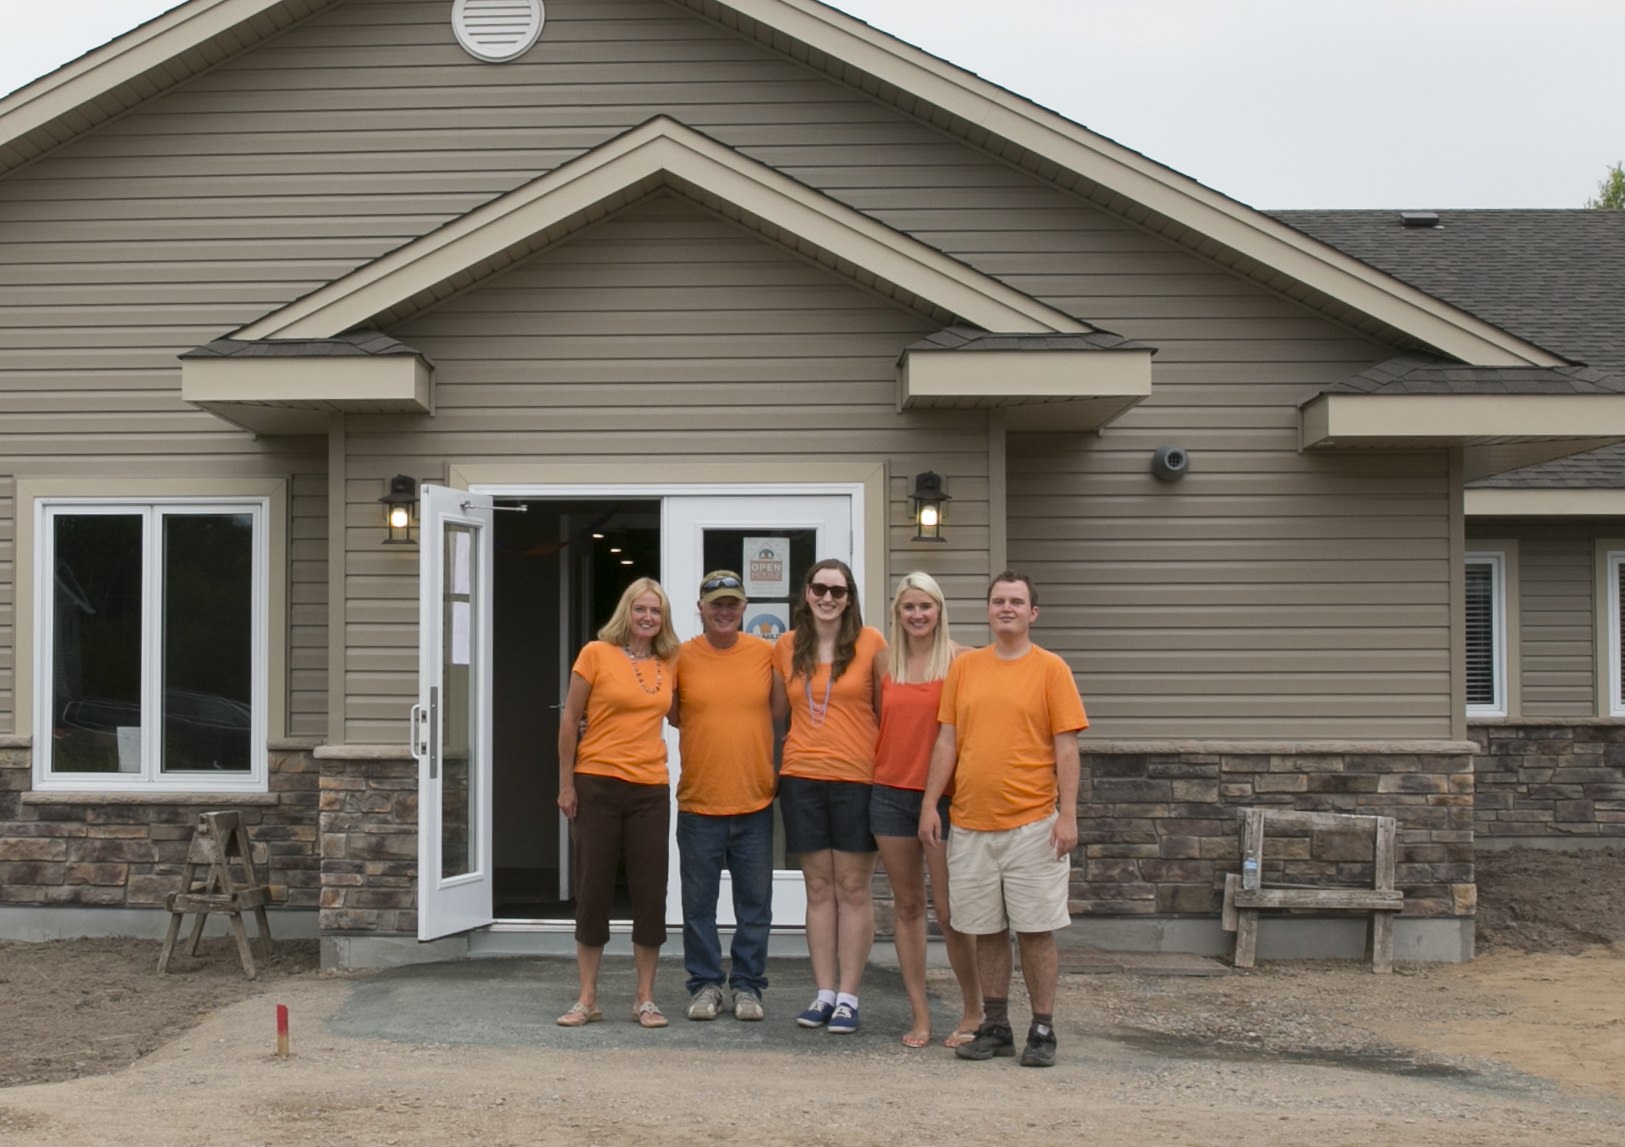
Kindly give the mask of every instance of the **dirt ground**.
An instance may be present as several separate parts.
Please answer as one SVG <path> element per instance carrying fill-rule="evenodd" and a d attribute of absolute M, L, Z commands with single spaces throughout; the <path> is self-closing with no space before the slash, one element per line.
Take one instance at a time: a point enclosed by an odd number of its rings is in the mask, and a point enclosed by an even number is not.
<path fill-rule="evenodd" d="M 942 1047 L 909 1053 L 884 1033 L 865 1032 L 840 1055 L 535 1048 L 474 1048 L 339 1038 L 324 1027 L 362 977 L 319 973 L 314 942 L 281 943 L 257 982 L 244 979 L 226 940 L 208 941 L 198 961 L 177 956 L 174 975 L 155 975 L 156 942 L 104 940 L 0 945 L 0 1144 L 324 1144 L 697 1142 L 890 1143 L 905 1131 L 913 1141 L 1003 1139 L 1039 1133 L 1131 1143 L 1315 1143 L 1319 1147 L 1372 1142 L 1620 1144 L 1625 1085 L 1625 852 L 1551 853 L 1521 851 L 1480 855 L 1480 958 L 1465 966 L 1403 965 L 1387 978 L 1347 963 L 1282 963 L 1210 978 L 1133 975 L 1064 975 L 1057 1015 L 1062 1063 L 1049 1072 L 958 1062 Z M 300 1018 L 293 1057 L 277 1060 L 266 1017 L 282 1001 Z M 952 979 L 934 971 L 934 987 L 951 999 Z"/>

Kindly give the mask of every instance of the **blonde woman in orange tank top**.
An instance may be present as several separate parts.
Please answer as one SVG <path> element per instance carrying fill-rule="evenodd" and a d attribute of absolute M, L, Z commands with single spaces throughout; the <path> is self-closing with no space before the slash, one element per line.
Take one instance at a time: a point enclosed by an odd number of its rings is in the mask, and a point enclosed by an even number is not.
<path fill-rule="evenodd" d="M 947 859 L 945 845 L 925 846 L 916 834 L 929 762 L 938 731 L 937 710 L 949 665 L 960 648 L 951 640 L 942 589 L 928 573 L 912 572 L 901 578 L 889 612 L 888 647 L 877 663 L 882 692 L 874 787 L 871 794 L 871 827 L 895 900 L 894 944 L 912 1012 L 912 1024 L 901 1040 L 906 1047 L 925 1047 L 931 1040 L 931 1016 L 925 981 L 927 934 L 925 873 L 930 873 L 931 898 L 963 1000 L 961 1019 L 943 1043 L 954 1048 L 973 1039 L 983 1013 L 973 940 L 953 928 L 949 912 Z M 945 796 L 941 816 L 947 820 Z"/>

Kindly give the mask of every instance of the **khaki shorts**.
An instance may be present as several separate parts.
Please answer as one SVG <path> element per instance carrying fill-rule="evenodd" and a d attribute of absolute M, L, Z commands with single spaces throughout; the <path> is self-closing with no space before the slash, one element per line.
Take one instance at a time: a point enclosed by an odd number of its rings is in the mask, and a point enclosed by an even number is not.
<path fill-rule="evenodd" d="M 954 826 L 949 832 L 948 847 L 950 913 L 953 927 L 963 933 L 977 935 L 995 934 L 1008 928 L 1022 934 L 1056 931 L 1069 926 L 1068 895 L 1070 860 L 1064 856 L 1057 858 L 1050 840 L 1057 813 L 1042 820 L 1007 831 L 976 831 Z"/>

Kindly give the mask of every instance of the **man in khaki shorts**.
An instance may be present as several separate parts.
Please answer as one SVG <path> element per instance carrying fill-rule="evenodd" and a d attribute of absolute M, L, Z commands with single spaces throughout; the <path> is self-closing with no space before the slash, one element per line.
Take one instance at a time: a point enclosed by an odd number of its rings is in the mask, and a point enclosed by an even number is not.
<path fill-rule="evenodd" d="M 1008 570 L 995 577 L 988 594 L 988 616 L 994 644 L 955 658 L 945 683 L 939 709 L 940 726 L 925 789 L 918 835 L 930 846 L 942 838 L 936 802 L 953 782 L 948 849 L 950 911 L 955 929 L 976 936 L 977 965 L 983 992 L 984 1018 L 974 1040 L 955 1049 L 959 1057 L 974 1060 L 1016 1055 L 1007 1004 L 1011 970 L 1010 930 L 1016 931 L 1033 1016 L 1020 1062 L 1023 1066 L 1052 1067 L 1056 1052 L 1053 1017 L 1058 965 L 1055 931 L 1068 926 L 1069 853 L 1077 845 L 1078 733 L 1089 724 L 1072 673 L 1060 657 L 1031 643 L 1029 630 L 1039 611 L 1031 579 Z"/>

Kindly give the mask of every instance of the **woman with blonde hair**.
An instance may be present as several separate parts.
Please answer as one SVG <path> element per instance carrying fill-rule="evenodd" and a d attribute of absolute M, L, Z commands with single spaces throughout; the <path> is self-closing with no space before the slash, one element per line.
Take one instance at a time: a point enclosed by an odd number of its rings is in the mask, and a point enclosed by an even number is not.
<path fill-rule="evenodd" d="M 945 846 L 924 846 L 917 831 L 931 753 L 938 733 L 938 705 L 951 661 L 960 648 L 951 639 L 942 589 L 928 573 L 912 572 L 901 577 L 891 607 L 887 648 L 880 659 L 881 705 L 874 780 L 870 808 L 870 824 L 895 900 L 894 942 L 913 1017 L 902 1044 L 921 1048 L 931 1041 L 931 1017 L 925 982 L 926 930 L 926 871 L 930 877 L 931 898 L 963 1000 L 962 1017 L 944 1044 L 955 1048 L 973 1039 L 981 1019 L 981 998 L 973 939 L 952 928 L 948 897 L 948 873 Z M 948 796 L 939 801 L 939 813 L 947 824 Z"/>
<path fill-rule="evenodd" d="M 797 1019 L 799 1025 L 845 1035 L 858 1030 L 858 991 L 875 932 L 871 887 L 876 851 L 867 816 L 878 723 L 878 681 L 873 666 L 885 643 L 879 631 L 863 626 L 855 579 L 846 563 L 828 558 L 810 567 L 792 617 L 793 629 L 779 637 L 774 650 L 775 667 L 785 682 L 792 712 L 780 770 L 780 799 L 788 851 L 799 854 L 806 887 L 806 935 L 817 995 Z"/>
<path fill-rule="evenodd" d="M 559 733 L 559 807 L 574 823 L 576 917 L 575 932 L 580 989 L 578 999 L 557 1021 L 560 1026 L 579 1027 L 603 1018 L 597 1003 L 597 985 L 619 861 L 624 857 L 632 908 L 636 988 L 631 1017 L 645 1028 L 665 1027 L 668 1022 L 653 998 L 654 980 L 665 932 L 669 821 L 669 777 L 662 723 L 671 707 L 678 642 L 672 627 L 668 597 L 657 581 L 641 577 L 625 589 L 610 620 L 582 650 L 572 669 Z"/>

